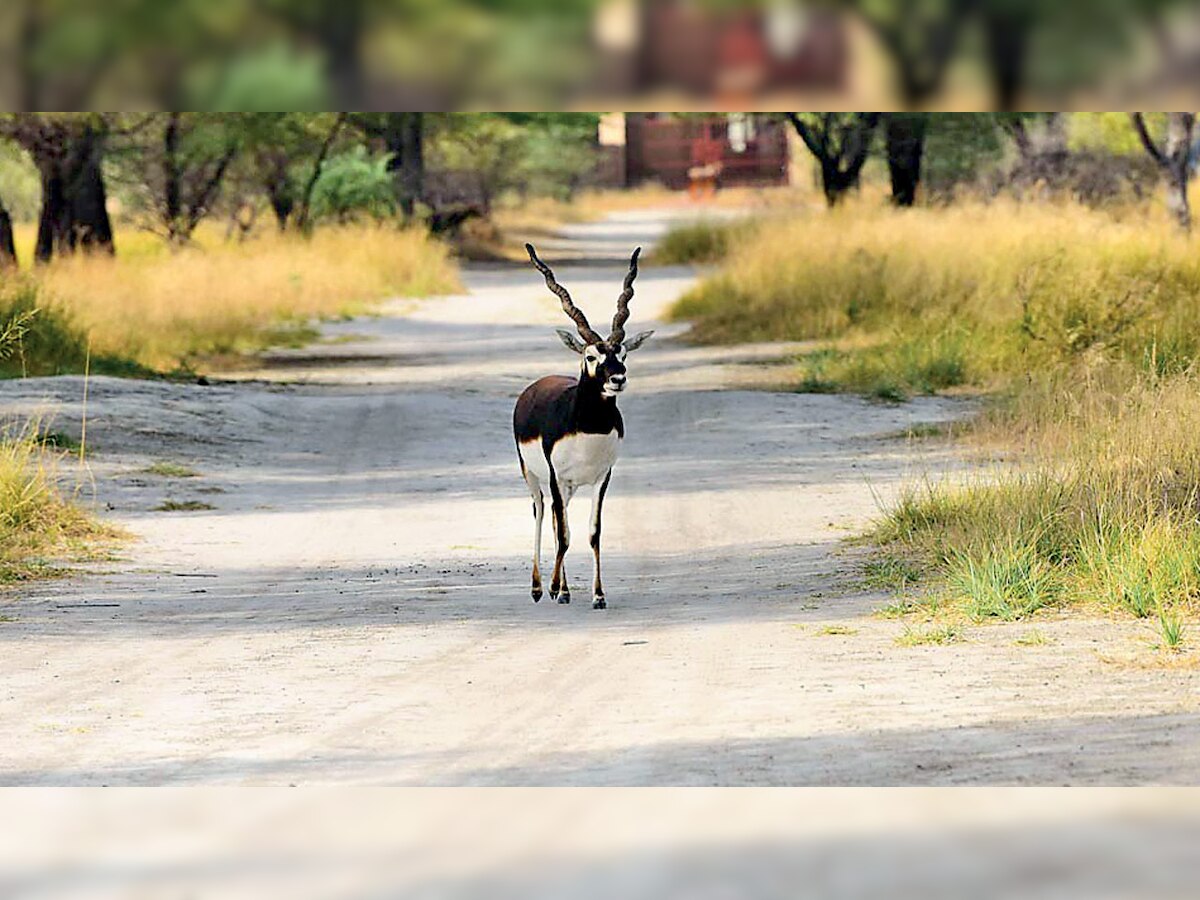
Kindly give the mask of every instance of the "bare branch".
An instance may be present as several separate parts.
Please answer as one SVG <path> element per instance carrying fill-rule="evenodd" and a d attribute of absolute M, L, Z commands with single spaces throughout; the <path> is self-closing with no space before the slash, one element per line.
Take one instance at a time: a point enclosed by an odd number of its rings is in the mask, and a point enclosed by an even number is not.
<path fill-rule="evenodd" d="M 1169 163 L 1166 157 L 1154 143 L 1147 129 L 1143 112 L 1134 112 L 1129 114 L 1133 125 L 1143 146 L 1154 161 L 1164 168 L 1169 168 Z"/>

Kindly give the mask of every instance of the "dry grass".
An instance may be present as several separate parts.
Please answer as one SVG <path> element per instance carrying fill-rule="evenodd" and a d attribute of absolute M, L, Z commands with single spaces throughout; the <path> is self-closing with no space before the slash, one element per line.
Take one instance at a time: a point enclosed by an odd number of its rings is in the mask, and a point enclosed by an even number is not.
<path fill-rule="evenodd" d="M 1200 302 L 1200 252 L 1155 210 L 1121 210 L 1118 216 L 1070 205 L 998 204 L 894 211 L 852 204 L 831 214 L 800 217 L 734 246 L 722 269 L 678 304 L 677 315 L 694 319 L 702 341 L 826 338 L 827 344 L 799 360 L 795 384 L 803 390 L 859 390 L 888 400 L 964 386 L 991 390 L 996 401 L 973 429 L 973 439 L 1007 450 L 1017 462 L 966 479 L 913 485 L 888 509 L 873 536 L 883 549 L 867 572 L 905 587 L 909 571 L 922 573 L 926 602 L 907 603 L 896 613 L 974 620 L 1021 620 L 1067 605 L 1144 618 L 1155 625 L 1164 652 L 1186 647 L 1191 623 L 1200 615 Z"/>
<path fill-rule="evenodd" d="M 726 188 L 709 197 L 694 199 L 685 191 L 676 191 L 651 183 L 627 190 L 593 189 L 579 191 L 570 202 L 540 196 L 498 204 L 487 222 L 471 221 L 465 225 L 457 242 L 457 250 L 468 259 L 525 261 L 524 243 L 552 235 L 562 225 L 596 221 L 609 213 L 645 209 L 688 209 L 701 214 L 707 210 L 781 211 L 813 206 L 817 201 L 815 190 L 792 187 Z M 713 219 L 713 234 L 723 231 L 720 221 Z M 713 253 L 706 261 L 716 260 L 717 256 Z"/>
<path fill-rule="evenodd" d="M 992 384 L 1010 375 L 1095 349 L 1128 354 L 1157 345 L 1160 365 L 1177 365 L 1180 353 L 1190 358 L 1200 346 L 1194 297 L 1200 287 L 1200 254 L 1165 221 L 1127 217 L 1121 220 L 1076 206 L 1026 205 L 1000 202 L 943 209 L 894 210 L 853 203 L 829 213 L 799 216 L 758 233 L 752 241 L 735 242 L 723 268 L 682 299 L 674 313 L 696 322 L 695 338 L 709 342 L 821 338 L 836 341 L 803 371 L 814 383 L 861 388 L 882 371 L 900 372 L 915 389 L 935 389 L 958 383 Z"/>
<path fill-rule="evenodd" d="M 921 560 L 935 574 L 931 584 L 940 604 L 977 621 L 1026 619 L 1045 609 L 1080 606 L 1108 614 L 1131 615 L 1155 623 L 1163 648 L 1175 651 L 1185 644 L 1189 623 L 1200 617 L 1200 376 L 1191 371 L 1167 375 L 1148 374 L 1127 363 L 1111 362 L 1090 375 L 1067 371 L 1037 376 L 992 410 L 978 425 L 978 438 L 1014 447 L 1017 464 L 958 480 L 912 486 L 887 510 L 874 535 L 889 557 L 898 553 Z"/>
<path fill-rule="evenodd" d="M 252 352 L 268 345 L 310 336 L 305 327 L 314 319 L 358 313 L 387 297 L 443 293 L 460 287 L 448 247 L 419 230 L 363 226 L 319 229 L 310 240 L 272 233 L 241 244 L 223 242 L 215 233 L 203 234 L 195 247 L 172 253 L 149 235 L 118 236 L 118 256 L 65 258 L 31 274 L 42 319 L 56 319 L 99 359 L 120 360 L 157 371 L 196 366 L 207 357 Z M 71 352 L 44 371 L 78 370 L 78 352 Z"/>
<path fill-rule="evenodd" d="M 59 573 L 63 563 L 92 557 L 120 535 L 115 530 L 99 523 L 79 505 L 65 497 L 59 487 L 60 465 L 67 462 L 66 455 L 43 445 L 37 437 L 37 428 L 33 425 L 0 437 L 0 584 Z"/>

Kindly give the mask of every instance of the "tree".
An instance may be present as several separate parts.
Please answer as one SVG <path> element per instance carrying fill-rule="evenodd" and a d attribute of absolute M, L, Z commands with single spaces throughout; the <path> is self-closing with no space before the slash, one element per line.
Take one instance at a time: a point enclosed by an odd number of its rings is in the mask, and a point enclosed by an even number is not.
<path fill-rule="evenodd" d="M 858 185 L 862 168 L 868 156 L 872 136 L 880 113 L 787 113 L 788 118 L 805 145 L 817 160 L 820 166 L 823 192 L 830 207 L 836 205 L 848 190 Z"/>
<path fill-rule="evenodd" d="M 39 262 L 48 262 L 55 254 L 72 253 L 78 249 L 114 253 L 115 249 L 102 167 L 106 144 L 115 123 L 114 115 L 87 113 L 12 113 L 0 117 L 0 135 L 12 139 L 28 153 L 38 170 L 43 193 L 34 258 Z"/>
<path fill-rule="evenodd" d="M 297 230 L 307 234 L 311 229 L 312 203 L 315 189 L 322 172 L 323 167 L 337 138 L 348 118 L 348 113 L 337 113 L 324 138 L 299 196 L 296 208 L 295 223 Z"/>
<path fill-rule="evenodd" d="M 922 106 L 941 88 L 947 67 L 957 48 L 962 30 L 977 0 L 853 0 L 852 5 L 869 28 L 875 35 L 893 63 L 902 101 L 907 108 L 912 109 Z"/>
<path fill-rule="evenodd" d="M 238 122 L 243 151 L 231 174 L 235 192 L 240 196 L 242 204 L 252 202 L 247 198 L 260 194 L 265 195 L 281 232 L 288 228 L 307 180 L 311 175 L 310 163 L 319 153 L 336 118 L 327 114 L 311 114 L 283 112 L 243 113 Z"/>
<path fill-rule="evenodd" d="M 1173 112 L 1167 114 L 1167 131 L 1165 143 L 1161 149 L 1148 131 L 1144 112 L 1130 113 L 1134 128 L 1145 150 L 1162 171 L 1166 179 L 1168 208 L 1184 231 L 1190 231 L 1191 224 L 1190 207 L 1188 198 L 1189 160 L 1196 114 L 1188 112 Z"/>
<path fill-rule="evenodd" d="M 885 146 L 891 184 L 892 200 L 897 206 L 912 207 L 921 178 L 921 168 L 929 117 L 927 113 L 890 113 L 884 115 Z"/>
<path fill-rule="evenodd" d="M 499 115 L 523 129 L 524 146 L 519 189 L 523 194 L 534 193 L 568 201 L 578 189 L 586 183 L 596 170 L 598 153 L 597 134 L 599 115 L 594 113 L 503 113 Z"/>
<path fill-rule="evenodd" d="M 419 112 L 392 112 L 388 113 L 352 113 L 350 123 L 367 137 L 382 144 L 382 148 L 388 155 L 387 170 L 391 173 L 396 201 L 405 218 L 411 221 L 415 213 L 415 204 L 424 200 L 425 146 L 426 114 Z"/>
<path fill-rule="evenodd" d="M 240 140 L 237 115 L 224 114 L 168 112 L 150 115 L 133 137 L 115 153 L 120 174 L 129 183 L 149 220 L 147 225 L 176 246 L 186 244 L 201 221 L 212 211 L 227 173 L 238 152 Z"/>
<path fill-rule="evenodd" d="M 16 267 L 18 261 L 15 246 L 11 217 L 0 197 L 0 271 Z"/>

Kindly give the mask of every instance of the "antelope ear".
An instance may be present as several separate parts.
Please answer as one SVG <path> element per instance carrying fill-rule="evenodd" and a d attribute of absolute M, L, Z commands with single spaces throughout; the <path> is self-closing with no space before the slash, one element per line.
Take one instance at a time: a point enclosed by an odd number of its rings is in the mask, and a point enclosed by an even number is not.
<path fill-rule="evenodd" d="M 652 329 L 638 334 L 628 341 L 624 342 L 624 348 L 627 353 L 638 349 L 654 332 Z"/>
<path fill-rule="evenodd" d="M 585 345 L 571 332 L 564 329 L 556 329 L 556 332 L 564 344 L 570 349 L 577 353 L 582 354 L 585 349 Z"/>

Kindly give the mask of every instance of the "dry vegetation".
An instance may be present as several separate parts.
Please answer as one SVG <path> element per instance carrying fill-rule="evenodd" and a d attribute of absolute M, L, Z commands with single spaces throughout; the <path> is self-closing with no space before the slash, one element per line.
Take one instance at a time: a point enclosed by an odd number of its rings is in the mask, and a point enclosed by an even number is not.
<path fill-rule="evenodd" d="M 219 238 L 173 253 L 149 235 L 124 241 L 116 258 L 80 256 L 61 260 L 0 288 L 0 321 L 37 307 L 38 312 L 18 350 L 5 365 L 10 373 L 42 374 L 81 370 L 88 348 L 99 369 L 165 371 L 196 366 L 207 357 L 248 352 L 303 336 L 311 320 L 360 312 L 386 297 L 444 293 L 459 286 L 448 248 L 421 230 L 365 226 L 321 229 L 309 239 L 270 233 L 243 243 L 227 243 Z"/>
<path fill-rule="evenodd" d="M 31 425 L 19 432 L 0 436 L 0 584 L 58 573 L 63 562 L 94 557 L 119 536 L 118 532 L 97 522 L 82 506 L 64 496 L 59 486 L 58 466 L 72 460 L 38 436 L 37 429 Z"/>
<path fill-rule="evenodd" d="M 560 225 L 594 221 L 611 212 L 642 209 L 674 209 L 727 211 L 752 209 L 762 211 L 793 210 L 799 206 L 818 202 L 813 190 L 788 187 L 726 188 L 711 197 L 693 199 L 686 192 L 669 190 L 659 185 L 650 183 L 631 189 L 580 190 L 569 202 L 548 197 L 514 198 L 496 207 L 487 221 L 473 220 L 464 226 L 457 242 L 459 252 L 467 259 L 525 261 L 524 243 L 553 234 Z M 715 261 L 720 255 L 710 250 L 704 258 L 687 249 L 688 238 L 678 228 L 665 238 L 679 247 L 678 251 L 659 245 L 652 261 L 662 264 Z M 723 241 L 728 223 L 718 219 L 708 228 L 701 227 L 694 232 L 695 239 L 702 242 L 708 239 Z"/>
<path fill-rule="evenodd" d="M 271 344 L 307 337 L 312 320 L 360 311 L 389 296 L 446 292 L 459 286 L 448 248 L 422 231 L 378 227 L 324 228 L 309 239 L 273 234 L 240 244 L 226 243 L 213 231 L 212 239 L 173 254 L 151 235 L 131 235 L 122 242 L 118 257 L 76 256 L 0 281 L 0 373 L 14 375 L 93 371 L 129 374 L 150 374 L 192 369 L 217 356 L 250 352 Z M 0 583 L 54 573 L 59 562 L 85 556 L 112 534 L 59 489 L 55 462 L 62 454 L 48 446 L 31 424 L 17 434 L 0 436 Z M 29 259 L 32 228 L 22 228 L 22 258 Z M 159 474 L 182 477 L 183 472 L 163 469 Z"/>
<path fill-rule="evenodd" d="M 1023 619 L 1043 609 L 1081 604 L 1155 620 L 1163 649 L 1178 649 L 1187 640 L 1185 623 L 1200 613 L 1200 256 L 1155 210 L 1127 211 L 1119 216 L 1069 205 L 1003 203 L 905 211 L 850 206 L 828 215 L 805 215 L 742 240 L 734 235 L 724 266 L 681 301 L 675 313 L 694 320 L 700 340 L 818 339 L 798 363 L 796 383 L 803 390 L 855 390 L 889 400 L 953 388 L 987 389 L 995 400 L 972 430 L 973 439 L 1007 449 L 1020 462 L 961 480 L 914 485 L 885 514 L 873 536 L 882 549 L 870 573 L 900 589 L 920 577 L 924 598 L 909 609 L 977 619 Z"/>

